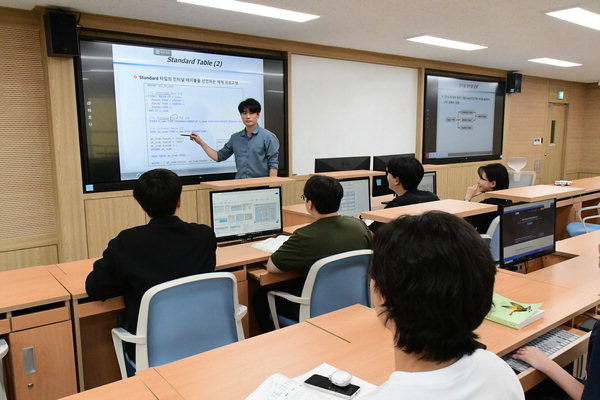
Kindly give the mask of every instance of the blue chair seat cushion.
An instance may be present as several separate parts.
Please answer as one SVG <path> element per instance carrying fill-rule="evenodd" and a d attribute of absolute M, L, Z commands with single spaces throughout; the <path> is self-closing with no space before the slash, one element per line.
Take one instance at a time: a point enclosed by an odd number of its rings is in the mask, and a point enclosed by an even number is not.
<path fill-rule="evenodd" d="M 567 225 L 566 230 L 570 237 L 579 236 L 577 235 L 585 234 L 586 232 L 582 222 L 572 222 Z M 590 232 L 600 230 L 600 224 L 585 223 L 589 233 Z"/>

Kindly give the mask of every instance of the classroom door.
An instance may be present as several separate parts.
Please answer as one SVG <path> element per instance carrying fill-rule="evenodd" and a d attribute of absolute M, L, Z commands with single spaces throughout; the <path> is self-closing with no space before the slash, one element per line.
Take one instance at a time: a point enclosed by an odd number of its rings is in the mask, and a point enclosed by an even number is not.
<path fill-rule="evenodd" d="M 554 103 L 548 103 L 548 117 L 546 127 L 546 131 L 543 142 L 544 156 L 542 167 L 542 175 L 541 184 L 547 184 L 552 183 L 556 180 L 563 179 L 564 157 L 564 146 L 566 130 L 567 110 L 569 105 Z"/>

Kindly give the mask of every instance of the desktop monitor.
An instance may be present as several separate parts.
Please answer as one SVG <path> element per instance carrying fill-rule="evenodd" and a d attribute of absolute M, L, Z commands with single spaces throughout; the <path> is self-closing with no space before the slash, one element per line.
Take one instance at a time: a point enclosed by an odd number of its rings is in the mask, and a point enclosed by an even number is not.
<path fill-rule="evenodd" d="M 373 176 L 373 189 L 372 197 L 382 196 L 386 195 L 393 194 L 393 191 L 389 189 L 387 178 L 386 176 Z M 388 155 L 376 156 L 373 157 L 373 171 L 386 171 L 388 161 L 393 158 L 398 157 L 413 157 L 416 155 L 413 153 L 409 153 L 405 154 Z"/>
<path fill-rule="evenodd" d="M 326 158 L 315 159 L 315 173 L 340 171 L 355 170 L 370 170 L 370 156 L 359 156 L 357 157 Z"/>
<path fill-rule="evenodd" d="M 555 199 L 549 199 L 540 201 L 500 207 L 500 263 L 503 267 L 524 262 L 551 253 L 555 252 Z"/>
<path fill-rule="evenodd" d="M 434 171 L 428 171 L 430 172 L 425 172 L 423 177 L 417 188 L 419 190 L 432 192 L 433 194 L 437 194 L 436 191 L 437 186 L 436 185 L 436 172 Z"/>
<path fill-rule="evenodd" d="M 340 180 L 340 184 L 342 185 L 344 192 L 338 213 L 342 215 L 353 216 L 361 214 L 363 212 L 370 211 L 370 198 L 369 177 L 364 178 L 359 178 Z"/>
<path fill-rule="evenodd" d="M 260 187 L 258 188 L 248 188 L 224 191 L 210 192 L 211 223 L 218 242 L 222 241 L 240 239 L 244 240 L 258 236 L 282 233 L 281 187 Z"/>

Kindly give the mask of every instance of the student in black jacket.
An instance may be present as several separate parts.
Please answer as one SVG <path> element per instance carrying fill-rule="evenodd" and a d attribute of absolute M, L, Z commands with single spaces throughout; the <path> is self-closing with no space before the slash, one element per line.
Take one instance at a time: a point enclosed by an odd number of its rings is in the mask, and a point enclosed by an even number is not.
<path fill-rule="evenodd" d="M 478 172 L 479 179 L 475 184 L 467 188 L 465 196 L 465 201 L 470 201 L 474 197 L 489 191 L 508 189 L 509 183 L 508 173 L 504 165 L 498 163 L 494 163 L 479 167 Z M 499 213 L 499 211 L 467 217 L 466 220 L 474 226 L 480 234 L 485 234 L 491 222 Z M 491 204 L 501 206 L 512 203 L 510 201 L 502 199 L 490 198 L 481 201 L 481 203 Z"/>
<path fill-rule="evenodd" d="M 144 173 L 136 182 L 133 193 L 135 198 L 151 219 L 148 224 L 124 230 L 108 243 L 102 257 L 94 263 L 93 270 L 86 279 L 86 291 L 92 299 L 104 300 L 108 298 L 123 295 L 125 300 L 126 314 L 129 332 L 135 335 L 136 331 L 139 308 L 142 296 L 151 287 L 177 278 L 214 271 L 215 263 L 216 240 L 213 230 L 205 225 L 184 222 L 177 216 L 181 203 L 180 198 L 182 187 L 179 177 L 168 169 L 156 169 Z"/>
<path fill-rule="evenodd" d="M 386 167 L 386 176 L 389 188 L 396 194 L 395 198 L 387 204 L 385 208 L 389 208 L 439 200 L 437 196 L 431 192 L 419 190 L 417 188 L 423 177 L 424 173 L 424 169 L 420 162 L 414 157 L 395 157 L 390 160 Z M 378 222 L 373 222 L 369 227 L 372 232 L 376 232 L 382 224 Z"/>

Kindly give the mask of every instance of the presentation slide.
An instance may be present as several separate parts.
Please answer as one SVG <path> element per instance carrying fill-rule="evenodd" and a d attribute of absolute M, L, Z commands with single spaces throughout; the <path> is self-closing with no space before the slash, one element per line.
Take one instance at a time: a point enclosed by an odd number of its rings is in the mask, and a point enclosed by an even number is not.
<path fill-rule="evenodd" d="M 117 119 L 120 171 L 122 180 L 135 179 L 142 173 L 153 168 L 168 168 L 182 175 L 195 175 L 236 172 L 234 156 L 225 161 L 217 163 L 210 159 L 201 148 L 186 135 L 196 132 L 217 151 L 228 141 L 231 134 L 244 128 L 237 107 L 242 100 L 252 97 L 264 105 L 263 63 L 261 59 L 116 44 L 112 44 L 115 96 Z M 264 125 L 262 112 L 258 123 Z"/>
<path fill-rule="evenodd" d="M 498 84 L 494 82 L 488 82 L 461 80 L 451 78 L 439 77 L 438 90 L 436 153 L 432 158 L 461 156 L 465 154 L 474 155 L 487 155 L 492 154 L 493 146 L 494 116 L 496 92 Z"/>

